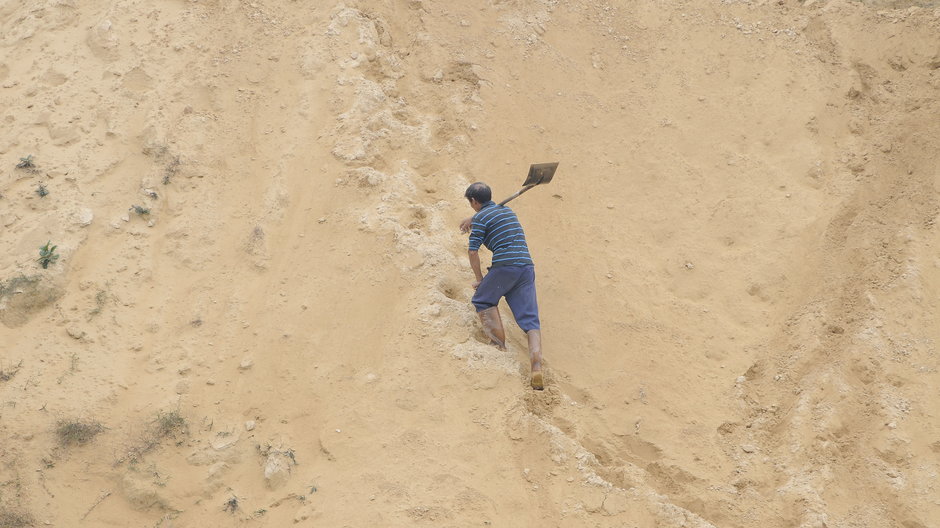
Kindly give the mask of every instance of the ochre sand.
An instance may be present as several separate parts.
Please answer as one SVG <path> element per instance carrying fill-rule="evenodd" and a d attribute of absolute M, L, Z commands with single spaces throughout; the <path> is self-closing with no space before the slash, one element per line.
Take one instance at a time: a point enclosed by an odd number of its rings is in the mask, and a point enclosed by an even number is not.
<path fill-rule="evenodd" d="M 483 2 L 235 0 L 12 0 L 0 3 L 0 502 L 0 524 L 48 526 L 436 526 L 928 528 L 940 525 L 940 432 L 938 200 L 940 134 L 940 12 L 935 2 L 774 1 L 640 2 L 497 0 Z M 470 181 L 488 181 L 499 199 L 517 190 L 530 163 L 561 161 L 555 180 L 513 201 L 536 259 L 547 389 L 530 389 L 525 337 L 504 311 L 509 351 L 486 345 L 469 301 L 472 279 L 458 222 L 471 212 L 461 195 Z M 57 424 L 100 423 L 104 429 L 84 444 L 62 444 Z M 35 260 L 48 240 L 61 258 L 44 271 Z M 14 168 L 32 154 L 36 170 Z"/>

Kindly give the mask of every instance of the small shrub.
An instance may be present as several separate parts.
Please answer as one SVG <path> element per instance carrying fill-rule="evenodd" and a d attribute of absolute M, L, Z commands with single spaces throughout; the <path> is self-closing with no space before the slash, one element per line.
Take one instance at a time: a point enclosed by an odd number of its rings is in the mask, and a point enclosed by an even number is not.
<path fill-rule="evenodd" d="M 140 216 L 142 216 L 149 215 L 151 211 L 150 210 L 149 208 L 141 207 L 143 206 L 133 205 L 130 209 Z"/>
<path fill-rule="evenodd" d="M 48 189 L 41 183 L 39 183 L 35 192 L 41 198 L 42 198 L 48 195 L 49 193 Z"/>
<path fill-rule="evenodd" d="M 31 169 L 35 168 L 34 159 L 32 155 L 28 155 L 25 157 L 19 159 L 21 160 L 17 163 L 16 168 L 21 169 Z"/>
<path fill-rule="evenodd" d="M 233 514 L 236 512 L 239 506 L 239 499 L 235 496 L 233 496 L 225 502 L 223 507 L 223 511 Z"/>
<path fill-rule="evenodd" d="M 59 259 L 60 255 L 56 253 L 57 245 L 54 245 L 50 247 L 51 241 L 47 241 L 46 245 L 40 247 L 40 256 L 38 260 L 43 269 L 47 269 L 49 264 L 53 263 Z"/>
<path fill-rule="evenodd" d="M 57 424 L 55 432 L 62 445 L 83 445 L 87 443 L 104 430 L 104 427 L 99 423 L 95 421 L 61 420 Z"/>

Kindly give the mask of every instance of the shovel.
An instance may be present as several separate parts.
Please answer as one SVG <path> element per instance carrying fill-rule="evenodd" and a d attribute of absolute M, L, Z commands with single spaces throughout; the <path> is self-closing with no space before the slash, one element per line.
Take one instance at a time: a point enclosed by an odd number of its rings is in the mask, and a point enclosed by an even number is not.
<path fill-rule="evenodd" d="M 534 187 L 541 184 L 548 184 L 552 179 L 559 163 L 557 162 L 550 163 L 532 164 L 530 167 L 527 178 L 523 184 L 523 188 L 501 202 L 498 205 L 502 206 Z"/>

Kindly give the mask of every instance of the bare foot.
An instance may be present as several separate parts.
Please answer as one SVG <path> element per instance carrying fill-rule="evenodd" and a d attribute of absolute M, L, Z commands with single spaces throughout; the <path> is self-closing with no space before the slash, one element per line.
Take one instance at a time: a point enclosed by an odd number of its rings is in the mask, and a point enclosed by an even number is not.
<path fill-rule="evenodd" d="M 541 371 L 537 371 L 532 373 L 531 380 L 531 387 L 535 390 L 540 390 L 540 391 L 544 389 L 543 382 L 543 376 Z"/>

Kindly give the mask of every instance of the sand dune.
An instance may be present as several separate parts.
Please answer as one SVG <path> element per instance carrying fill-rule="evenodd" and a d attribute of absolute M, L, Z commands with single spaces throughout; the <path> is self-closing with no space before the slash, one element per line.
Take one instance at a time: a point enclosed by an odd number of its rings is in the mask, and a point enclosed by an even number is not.
<path fill-rule="evenodd" d="M 439 526 L 925 528 L 940 525 L 937 322 L 940 111 L 940 9 L 935 2 L 806 1 L 638 2 L 495 0 L 478 4 L 427 1 L 320 3 L 285 0 L 163 0 L 159 2 L 33 0 L 0 4 L 0 402 L 0 526 Z M 556 179 L 513 202 L 536 262 L 547 374 L 545 392 L 528 389 L 525 335 L 508 320 L 509 352 L 487 346 L 470 303 L 472 277 L 457 222 L 471 212 L 461 195 L 469 182 L 486 180 L 500 198 L 517 191 L 531 162 L 560 161 Z M 42 268 L 38 249 L 49 241 L 58 257 Z"/>

